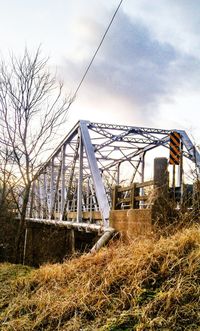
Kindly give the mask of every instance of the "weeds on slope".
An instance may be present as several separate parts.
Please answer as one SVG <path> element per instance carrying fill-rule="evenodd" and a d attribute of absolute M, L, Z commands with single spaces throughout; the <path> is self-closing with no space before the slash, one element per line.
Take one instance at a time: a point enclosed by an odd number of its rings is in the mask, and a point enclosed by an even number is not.
<path fill-rule="evenodd" d="M 116 243 L 94 255 L 86 255 L 66 261 L 64 264 L 46 265 L 37 270 L 29 271 L 28 276 L 24 276 L 10 282 L 10 287 L 5 290 L 9 293 L 5 299 L 7 306 L 1 306 L 0 315 L 1 330 L 67 330 L 71 331 L 86 330 L 118 331 L 123 330 L 199 330 L 200 320 L 199 308 L 200 288 L 199 284 L 200 274 L 200 229 L 197 225 L 187 229 L 181 230 L 168 238 L 157 238 L 142 239 L 131 242 L 127 245 L 120 243 Z"/>

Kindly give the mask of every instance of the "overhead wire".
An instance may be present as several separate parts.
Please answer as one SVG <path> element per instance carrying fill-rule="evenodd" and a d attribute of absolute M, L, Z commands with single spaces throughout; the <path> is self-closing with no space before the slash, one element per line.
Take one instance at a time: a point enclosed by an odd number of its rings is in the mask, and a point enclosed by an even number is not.
<path fill-rule="evenodd" d="M 120 8 L 123 2 L 123 0 L 120 0 L 120 1 L 109 23 L 105 31 L 97 48 L 88 65 L 77 87 L 73 95 L 72 100 L 74 100 L 84 81 L 88 72 L 94 61 L 96 56 L 100 49 L 109 30 Z"/>
<path fill-rule="evenodd" d="M 67 113 L 74 101 L 89 71 L 100 49 L 110 28 L 121 6 L 124 0 L 120 0 L 118 5 L 114 12 L 108 25 L 101 39 L 99 44 L 92 57 L 78 85 L 74 93 L 72 93 L 72 97 L 70 97 L 70 101 L 67 107 L 66 111 L 67 111 L 64 115 L 61 122 L 62 122 L 63 123 L 66 119 Z M 58 129 L 60 127 L 61 123 L 58 125 Z"/>

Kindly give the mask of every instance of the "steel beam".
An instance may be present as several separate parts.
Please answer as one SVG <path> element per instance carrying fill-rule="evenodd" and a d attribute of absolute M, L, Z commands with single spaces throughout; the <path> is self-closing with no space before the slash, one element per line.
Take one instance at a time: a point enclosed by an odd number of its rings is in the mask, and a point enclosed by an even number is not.
<path fill-rule="evenodd" d="M 54 225 L 60 227 L 64 227 L 68 229 L 73 229 L 80 230 L 78 231 L 84 230 L 87 232 L 93 232 L 102 233 L 109 230 L 114 231 L 114 229 L 110 227 L 102 227 L 102 225 L 94 224 L 89 224 L 81 222 L 80 223 L 76 222 L 66 221 L 61 221 L 45 219 L 29 218 L 27 218 L 27 222 L 28 221 L 35 223 L 50 225 Z"/>
<path fill-rule="evenodd" d="M 123 174 L 123 164 L 128 162 L 133 166 L 134 170 L 133 177 L 137 174 L 141 175 L 140 168 L 142 160 L 138 161 L 138 157 L 160 146 L 169 149 L 169 135 L 172 130 L 164 130 L 160 129 L 109 124 L 94 123 L 87 121 L 80 121 L 75 126 L 41 167 L 35 177 L 40 181 L 40 198 L 38 199 L 35 194 L 32 194 L 32 203 L 28 204 L 39 210 L 42 205 L 40 216 L 42 218 L 48 217 L 47 212 L 50 218 L 54 217 L 53 212 L 56 202 L 60 216 L 60 220 L 64 220 L 65 211 L 67 207 L 77 211 L 77 220 L 81 223 L 82 208 L 91 211 L 92 207 L 96 210 L 100 209 L 105 227 L 108 223 L 110 198 L 108 190 L 109 183 L 117 180 L 114 174 L 118 165 L 121 164 L 121 174 Z M 200 156 L 198 151 L 185 132 L 181 130 L 175 130 L 181 134 L 184 149 L 182 155 L 195 163 L 200 170 Z M 84 187 L 83 182 L 89 184 Z M 59 167 L 59 162 L 61 162 L 61 170 Z M 35 212 L 34 217 L 38 216 Z M 73 199 L 73 204 L 70 200 Z"/>
<path fill-rule="evenodd" d="M 55 177 L 54 170 L 54 156 L 51 160 L 51 168 L 50 177 L 51 175 L 50 180 L 50 206 L 49 219 L 51 219 L 53 215 L 52 215 L 54 203 L 54 194 L 55 196 L 54 187 L 54 178 L 55 180 L 54 175 Z"/>
<path fill-rule="evenodd" d="M 91 172 L 95 188 L 95 190 L 100 210 L 101 211 L 104 224 L 104 228 L 105 227 L 109 226 L 108 222 L 110 209 L 107 197 L 105 190 L 100 173 L 94 152 L 94 148 L 93 148 L 87 126 L 88 122 L 84 121 L 80 121 L 80 128 L 82 136 L 83 142 L 87 156 L 89 165 Z"/>
<path fill-rule="evenodd" d="M 61 166 L 61 197 L 60 214 L 60 220 L 62 220 L 63 213 L 64 209 L 65 197 L 66 193 L 65 184 L 65 152 L 66 146 L 65 143 L 62 147 L 61 156 L 61 163 L 62 161 Z"/>
<path fill-rule="evenodd" d="M 61 217 L 61 219 L 65 219 L 65 212 L 67 208 L 68 203 L 69 205 L 69 200 L 71 192 L 73 180 L 75 171 L 76 163 L 78 157 L 79 143 L 79 138 L 77 138 L 75 151 L 74 154 L 70 169 L 69 176 L 66 189 L 67 190 L 66 195 L 65 203 L 64 204 L 64 208 Z"/>
<path fill-rule="evenodd" d="M 81 134 L 80 128 L 79 130 L 79 165 L 78 180 L 77 197 L 77 222 L 81 222 L 82 220 L 82 194 L 83 176 L 83 144 Z"/>
<path fill-rule="evenodd" d="M 181 130 L 178 130 L 176 131 L 180 133 L 182 142 L 186 149 L 189 154 L 189 158 L 195 163 L 198 168 L 199 172 L 200 172 L 200 154 L 190 139 L 185 131 Z"/>

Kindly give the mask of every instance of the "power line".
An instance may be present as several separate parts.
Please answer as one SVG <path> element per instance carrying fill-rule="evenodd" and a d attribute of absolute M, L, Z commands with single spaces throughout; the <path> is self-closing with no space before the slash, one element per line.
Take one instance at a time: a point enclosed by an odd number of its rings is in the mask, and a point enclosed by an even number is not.
<path fill-rule="evenodd" d="M 102 45 L 105 38 L 113 22 L 115 17 L 121 6 L 124 0 L 120 0 L 120 1 L 109 23 L 105 31 L 97 48 L 88 65 L 83 76 L 82 77 L 73 95 L 70 99 L 71 100 L 67 108 L 67 112 L 69 112 L 68 111 L 73 103 L 74 100 L 89 70 L 99 50 Z M 63 115 L 63 117 L 61 123 L 58 125 L 57 130 L 60 126 L 62 122 L 63 123 L 66 119 L 67 113 Z"/>
<path fill-rule="evenodd" d="M 98 46 L 96 50 L 87 67 L 84 74 L 81 79 L 80 82 L 77 87 L 74 93 L 72 100 L 75 98 L 88 72 L 100 48 L 101 47 L 104 40 L 113 22 L 116 15 L 122 4 L 123 0 L 120 0 L 120 1 L 113 15 L 107 28 L 104 33 Z"/>

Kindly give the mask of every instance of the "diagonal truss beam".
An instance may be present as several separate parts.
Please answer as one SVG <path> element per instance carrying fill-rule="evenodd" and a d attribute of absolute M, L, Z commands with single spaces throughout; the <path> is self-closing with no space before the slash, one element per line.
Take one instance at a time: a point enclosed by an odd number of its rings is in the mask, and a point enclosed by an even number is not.
<path fill-rule="evenodd" d="M 85 149 L 87 155 L 88 161 L 92 176 L 99 205 L 103 218 L 105 228 L 107 226 L 108 226 L 109 213 L 110 209 L 107 197 L 103 183 L 97 163 L 94 151 L 93 145 L 92 145 L 88 129 L 88 122 L 86 121 L 80 121 L 80 129 L 82 136 L 82 138 Z"/>
<path fill-rule="evenodd" d="M 177 130 L 177 132 L 179 132 L 181 136 L 183 144 L 185 147 L 189 155 L 188 156 L 197 166 L 200 173 L 200 155 L 198 151 L 194 145 L 185 131 L 181 130 Z"/>
<path fill-rule="evenodd" d="M 88 216 L 92 220 L 93 214 L 96 215 L 93 220 L 100 225 L 102 218 L 104 227 L 108 226 L 108 221 L 111 202 L 111 185 L 119 184 L 119 175 L 126 171 L 128 176 L 125 180 L 131 181 L 135 176 L 140 174 L 141 157 L 146 153 L 160 146 L 169 149 L 170 132 L 174 131 L 179 132 L 181 136 L 181 142 L 184 147 L 182 155 L 195 163 L 200 172 L 200 154 L 184 130 L 169 130 L 108 124 L 94 123 L 87 121 L 79 121 L 59 145 L 44 164 L 40 168 L 38 172 L 35 176 L 35 181 L 33 184 L 33 193 L 29 203 L 29 211 L 38 217 L 46 218 L 48 214 L 56 219 L 62 220 L 71 219 L 79 222 L 88 222 Z M 129 163 L 134 168 L 133 171 L 126 170 Z M 34 186 L 39 187 L 35 195 L 34 191 Z"/>

